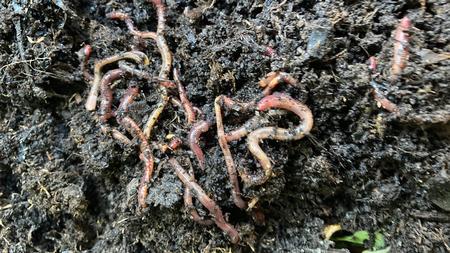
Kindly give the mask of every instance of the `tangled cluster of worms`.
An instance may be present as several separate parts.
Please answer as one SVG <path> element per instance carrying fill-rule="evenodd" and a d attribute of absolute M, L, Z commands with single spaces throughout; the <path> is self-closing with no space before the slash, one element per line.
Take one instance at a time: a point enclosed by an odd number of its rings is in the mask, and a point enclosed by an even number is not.
<path fill-rule="evenodd" d="M 392 62 L 390 74 L 390 80 L 391 84 L 397 81 L 403 70 L 406 66 L 407 62 L 409 58 L 409 41 L 410 37 L 408 33 L 411 27 L 412 23 L 410 19 L 405 15 L 400 21 L 394 33 L 394 44 Z M 377 71 L 377 60 L 375 56 L 371 56 L 369 59 L 369 69 L 371 73 L 372 77 L 370 84 L 372 87 L 372 93 L 376 102 L 377 102 L 378 106 L 384 109 L 389 112 L 394 113 L 398 112 L 398 108 L 396 104 L 390 101 L 383 93 L 380 89 L 380 84 L 375 81 L 375 78 L 380 75 Z"/>
<path fill-rule="evenodd" d="M 273 91 L 281 84 L 297 86 L 297 80 L 286 72 L 270 72 L 258 83 L 263 90 L 255 99 L 247 102 L 237 101 L 224 95 L 218 96 L 214 101 L 215 123 L 205 119 L 203 112 L 192 104 L 183 85 L 180 80 L 178 70 L 172 66 L 173 57 L 165 38 L 165 7 L 160 0 L 150 0 L 156 10 L 158 20 L 156 32 L 139 31 L 135 26 L 131 17 L 121 12 L 113 12 L 106 14 L 107 18 L 124 22 L 131 34 L 140 40 L 151 40 L 156 44 L 162 59 L 161 68 L 158 76 L 152 76 L 147 72 L 140 70 L 139 65 L 149 65 L 149 60 L 145 53 L 136 50 L 120 53 L 95 62 L 93 77 L 87 67 L 92 50 L 88 44 L 80 51 L 81 61 L 81 70 L 85 79 L 91 86 L 85 105 L 86 111 L 97 111 L 97 116 L 103 133 L 109 135 L 117 141 L 125 145 L 133 145 L 128 135 L 139 141 L 139 158 L 144 163 L 142 176 L 138 188 L 138 204 L 141 209 L 148 207 L 147 201 L 148 189 L 151 185 L 155 164 L 153 153 L 154 144 L 151 140 L 153 130 L 167 106 L 171 104 L 183 110 L 185 115 L 185 126 L 191 128 L 186 138 L 188 146 L 195 156 L 199 167 L 205 174 L 206 160 L 200 141 L 202 134 L 214 130 L 211 126 L 216 125 L 218 143 L 223 153 L 231 188 L 231 196 L 236 206 L 241 209 L 248 210 L 252 208 L 241 194 L 239 178 L 246 187 L 265 184 L 273 175 L 271 161 L 260 145 L 263 140 L 292 141 L 299 140 L 310 133 L 313 125 L 313 115 L 308 107 L 287 94 Z M 193 220 L 202 225 L 215 224 L 229 236 L 232 243 L 240 242 L 240 236 L 235 227 L 226 221 L 221 209 L 197 182 L 193 165 L 187 172 L 174 156 L 167 161 L 185 187 L 183 201 Z M 113 110 L 113 97 L 114 83 L 128 76 L 132 76 L 150 82 L 156 82 L 159 98 L 156 108 L 149 114 L 147 122 L 138 122 L 129 115 L 130 107 L 141 93 L 140 88 L 135 85 L 130 85 L 122 97 L 118 106 Z M 246 137 L 248 149 L 260 166 L 256 171 L 237 170 L 230 147 L 233 142 Z M 290 129 L 273 126 L 261 127 L 263 118 L 260 114 L 268 110 L 268 114 L 282 115 L 290 111 L 300 119 L 299 125 Z M 253 112 L 254 116 L 247 120 L 241 127 L 229 132 L 225 132 L 224 125 L 225 113 L 228 109 L 240 113 Z M 168 144 L 162 145 L 161 152 L 183 148 L 182 138 L 174 135 Z M 193 204 L 193 196 L 210 212 L 210 218 L 201 216 Z M 113 127 L 113 118 L 119 126 L 126 130 L 127 134 L 120 132 L 117 127 Z M 103 71 L 107 65 L 110 70 L 105 73 Z"/>

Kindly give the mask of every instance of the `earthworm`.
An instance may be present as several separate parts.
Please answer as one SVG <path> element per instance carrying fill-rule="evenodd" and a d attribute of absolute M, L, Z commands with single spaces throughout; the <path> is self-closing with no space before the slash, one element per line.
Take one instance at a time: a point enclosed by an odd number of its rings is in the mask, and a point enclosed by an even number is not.
<path fill-rule="evenodd" d="M 408 31 L 411 26 L 411 20 L 405 15 L 400 21 L 395 31 L 394 36 L 395 41 L 394 44 L 393 58 L 392 62 L 391 79 L 392 82 L 397 80 L 398 77 L 406 66 L 409 56 L 409 38 Z"/>
<path fill-rule="evenodd" d="M 174 150 L 178 149 L 181 145 L 182 144 L 182 140 L 180 138 L 176 137 L 174 139 L 173 137 L 169 143 L 170 144 L 165 144 L 159 145 L 159 147 L 162 153 L 166 153 L 169 149 L 173 151 Z"/>
<path fill-rule="evenodd" d="M 171 96 L 170 101 L 172 104 L 173 105 L 177 107 L 182 108 L 182 104 L 180 100 L 176 98 L 172 97 Z"/>
<path fill-rule="evenodd" d="M 223 124 L 221 104 L 223 104 L 226 97 L 222 95 L 216 98 L 214 103 L 216 119 L 218 140 L 223 153 L 226 164 L 230 182 L 231 184 L 231 191 L 234 203 L 238 207 L 244 210 L 247 206 L 246 202 L 242 199 L 239 184 L 236 170 L 232 155 L 225 136 L 224 128 Z"/>
<path fill-rule="evenodd" d="M 176 137 L 174 138 L 170 141 L 170 142 L 168 146 L 171 150 L 175 150 L 180 147 L 181 143 L 182 145 L 182 140 L 180 138 Z"/>
<path fill-rule="evenodd" d="M 165 26 L 165 16 L 164 11 L 165 13 L 165 7 L 161 0 L 150 0 L 155 7 L 157 11 L 158 20 L 157 25 L 157 34 L 161 34 L 164 32 Z"/>
<path fill-rule="evenodd" d="M 134 25 L 132 20 L 127 14 L 120 12 L 112 12 L 105 15 L 109 18 L 124 21 L 127 26 L 130 33 L 138 37 L 145 39 L 153 39 L 156 43 L 156 45 L 160 51 L 162 60 L 161 69 L 159 76 L 160 78 L 167 79 L 172 65 L 172 54 L 170 51 L 166 41 L 164 37 L 165 20 L 164 13 L 164 6 L 161 1 L 152 1 L 155 7 L 158 18 L 158 23 L 156 32 L 146 32 L 138 31 Z"/>
<path fill-rule="evenodd" d="M 246 136 L 252 131 L 258 128 L 261 124 L 264 119 L 261 115 L 256 115 L 251 118 L 251 119 L 244 123 L 244 125 L 230 132 L 224 134 L 227 141 L 228 142 L 235 141 L 240 139 Z M 284 115 L 286 111 L 276 110 L 272 110 L 274 111 L 269 111 L 268 116 L 273 116 Z"/>
<path fill-rule="evenodd" d="M 170 101 L 174 106 L 184 109 L 182 104 L 180 100 L 176 98 L 172 97 L 171 96 Z M 195 112 L 196 116 L 197 114 L 196 118 L 204 118 L 204 114 L 202 110 L 199 108 L 195 106 L 192 107 Z"/>
<path fill-rule="evenodd" d="M 131 140 L 119 131 L 116 129 L 111 128 L 108 126 L 104 124 L 101 124 L 100 128 L 103 134 L 104 132 L 105 136 L 107 134 L 111 134 L 112 137 L 116 140 L 128 146 L 130 146 L 133 144 Z"/>
<path fill-rule="evenodd" d="M 189 144 L 190 148 L 194 153 L 196 157 L 200 167 L 203 171 L 205 168 L 205 157 L 203 152 L 199 144 L 199 139 L 201 134 L 208 131 L 209 127 L 210 127 L 211 123 L 205 120 L 201 120 L 203 121 L 198 121 L 191 129 L 189 133 Z"/>
<path fill-rule="evenodd" d="M 93 80 L 93 76 L 89 73 L 87 66 L 89 60 L 92 52 L 92 47 L 88 44 L 87 44 L 77 52 L 80 60 L 80 69 L 86 82 L 89 82 Z"/>
<path fill-rule="evenodd" d="M 205 219 L 201 217 L 195 208 L 193 204 L 193 197 L 191 191 L 189 187 L 185 187 L 184 193 L 183 197 L 184 203 L 186 207 L 190 213 L 193 220 L 201 225 L 203 225 L 207 226 L 211 225 L 215 222 L 209 219 Z M 192 169 L 190 169 L 189 172 L 190 175 L 192 180 L 196 180 L 195 179 L 194 173 Z"/>
<path fill-rule="evenodd" d="M 132 35 L 139 37 L 156 39 L 156 33 L 152 32 L 143 32 L 138 30 L 135 26 L 133 21 L 129 16 L 128 14 L 122 12 L 114 11 L 109 13 L 108 14 L 107 12 L 106 17 L 110 19 L 124 21 L 127 26 L 128 29 Z"/>
<path fill-rule="evenodd" d="M 159 77 L 152 76 L 148 73 L 144 71 L 135 68 L 131 66 L 131 65 L 124 61 L 120 61 L 119 64 L 119 68 L 139 78 L 151 81 L 159 81 L 161 86 L 163 86 L 167 88 L 176 88 L 177 86 L 172 82 L 168 80 L 159 78 Z"/>
<path fill-rule="evenodd" d="M 175 158 L 170 158 L 169 162 L 175 171 L 178 177 L 189 190 L 193 192 L 205 208 L 209 210 L 214 221 L 218 227 L 226 233 L 227 233 L 230 238 L 232 243 L 237 243 L 240 241 L 240 237 L 238 231 L 230 224 L 225 221 L 223 214 L 220 208 L 205 192 L 198 184 L 182 167 Z"/>
<path fill-rule="evenodd" d="M 166 89 L 162 89 L 161 100 L 157 105 L 150 115 L 148 120 L 144 128 L 144 133 L 147 138 L 150 138 L 152 130 L 153 130 L 154 126 L 159 118 L 159 117 L 163 111 L 166 105 L 169 100 L 169 96 L 167 95 L 167 91 Z"/>
<path fill-rule="evenodd" d="M 139 88 L 134 86 L 130 86 L 125 93 L 122 98 L 118 108 L 117 107 L 116 113 L 116 117 L 120 118 L 123 115 L 128 112 L 128 108 L 129 106 L 139 94 Z"/>
<path fill-rule="evenodd" d="M 236 101 L 226 96 L 220 96 L 222 97 L 221 100 L 224 107 L 240 112 L 246 112 L 254 109 L 256 104 L 255 101 L 245 102 Z"/>
<path fill-rule="evenodd" d="M 130 140 L 123 134 L 116 129 L 112 129 L 111 132 L 112 137 L 117 140 L 121 142 L 126 145 L 131 146 L 132 144 L 131 140 Z"/>
<path fill-rule="evenodd" d="M 397 112 L 398 112 L 398 108 L 396 104 L 395 104 L 385 97 L 381 91 L 379 90 L 378 85 L 375 81 L 371 81 L 371 83 L 370 83 L 373 88 L 372 91 L 372 93 L 376 102 L 377 102 L 378 107 L 381 107 L 386 110 L 392 113 Z"/>
<path fill-rule="evenodd" d="M 273 89 L 274 89 L 282 82 L 295 86 L 297 84 L 297 80 L 287 73 L 278 71 L 276 72 L 271 72 L 266 75 L 259 83 L 260 87 L 264 88 L 263 92 L 264 96 L 270 95 L 271 94 Z"/>
<path fill-rule="evenodd" d="M 153 39 L 156 43 L 162 58 L 161 71 L 160 69 L 159 78 L 167 81 L 169 75 L 172 64 L 172 55 L 169 49 L 166 41 L 164 37 L 165 20 L 164 13 L 164 6 L 161 1 L 156 0 L 152 2 L 156 9 L 158 18 L 157 32 L 142 32 L 137 30 L 128 15 L 118 12 L 109 13 L 108 17 L 124 21 L 132 34 L 141 38 L 146 39 Z M 159 86 L 161 93 L 161 98 L 155 110 L 151 114 L 145 126 L 144 131 L 145 135 L 149 138 L 152 130 L 162 112 L 167 104 L 169 98 L 167 94 L 167 88 L 162 85 Z"/>
<path fill-rule="evenodd" d="M 376 71 L 377 65 L 377 61 L 375 57 L 371 56 L 369 59 L 369 69 L 371 70 L 372 76 L 372 80 L 370 84 L 373 88 L 371 93 L 372 93 L 376 102 L 378 107 L 381 107 L 390 112 L 398 112 L 398 108 L 396 104 L 395 104 L 385 97 L 378 87 L 379 86 L 373 78 L 378 74 Z"/>
<path fill-rule="evenodd" d="M 271 57 L 274 57 L 276 54 L 275 49 L 269 46 L 266 46 L 264 51 L 264 55 Z"/>
<path fill-rule="evenodd" d="M 370 58 L 369 56 L 369 70 L 370 70 L 372 75 L 376 74 L 377 66 L 377 60 L 375 56 L 371 56 Z"/>
<path fill-rule="evenodd" d="M 136 122 L 126 115 L 125 117 L 118 119 L 119 123 L 135 138 L 139 139 L 140 143 L 140 150 L 141 152 L 139 156 L 144 163 L 144 171 L 140 181 L 138 192 L 138 203 L 141 208 L 145 208 L 148 206 L 146 200 L 148 193 L 148 184 L 150 181 L 153 173 L 154 167 L 154 161 L 150 147 L 148 142 L 144 134 Z"/>
<path fill-rule="evenodd" d="M 260 185 L 267 181 L 272 176 L 272 166 L 269 158 L 261 148 L 259 145 L 260 141 L 264 139 L 271 139 L 283 141 L 288 141 L 299 140 L 309 133 L 313 125 L 313 116 L 309 108 L 305 105 L 285 94 L 279 93 L 275 93 L 264 98 L 258 102 L 257 107 L 258 110 L 263 111 L 272 108 L 278 108 L 290 111 L 296 114 L 302 121 L 300 125 L 291 130 L 275 127 L 266 127 L 260 128 L 252 132 L 248 135 L 247 142 L 248 149 L 259 162 L 262 167 L 264 173 L 260 173 L 255 175 L 251 175 L 246 172 L 241 172 L 241 177 L 246 185 Z"/>
<path fill-rule="evenodd" d="M 187 120 L 187 124 L 190 125 L 195 122 L 196 118 L 196 115 L 192 105 L 187 96 L 186 91 L 179 79 L 178 72 L 179 71 L 175 68 L 174 67 L 173 73 L 173 77 L 176 84 L 178 88 L 179 95 L 181 103 L 185 111 L 186 116 Z"/>
<path fill-rule="evenodd" d="M 128 110 L 129 105 L 133 102 L 135 97 L 139 94 L 139 89 L 136 87 L 130 86 L 125 94 L 122 99 L 116 114 L 116 118 L 119 124 L 125 128 L 132 136 L 140 141 L 140 153 L 139 157 L 144 163 L 144 171 L 140 181 L 138 192 L 138 203 L 141 208 L 145 208 L 148 206 L 146 202 L 146 198 L 148 194 L 148 184 L 150 181 L 153 173 L 154 167 L 154 161 L 151 149 L 149 144 L 144 134 L 136 122 L 128 116 L 125 116 L 125 114 Z"/>
<path fill-rule="evenodd" d="M 251 118 L 251 119 L 244 123 L 244 125 L 240 127 L 239 128 L 227 133 L 225 133 L 225 138 L 227 142 L 235 141 L 240 139 L 246 136 L 252 131 L 257 128 L 260 124 L 261 117 L 259 116 L 255 116 Z"/>
<path fill-rule="evenodd" d="M 199 108 L 195 106 L 193 108 L 196 113 L 198 119 L 199 118 L 204 118 L 204 114 L 202 110 Z"/>
<path fill-rule="evenodd" d="M 98 90 L 100 86 L 101 76 L 101 71 L 104 66 L 121 60 L 126 59 L 132 60 L 140 64 L 149 65 L 149 60 L 145 54 L 139 51 L 130 51 L 132 52 L 127 52 L 112 56 L 102 60 L 96 63 L 94 69 L 94 78 L 87 100 L 85 106 L 86 110 L 90 111 L 95 110 L 97 101 L 98 94 Z"/>
<path fill-rule="evenodd" d="M 100 97 L 101 99 L 99 109 L 100 121 L 104 123 L 108 121 L 113 115 L 112 110 L 113 97 L 113 93 L 111 88 L 110 86 L 112 82 L 124 76 L 125 72 L 123 70 L 119 69 L 115 69 L 108 71 L 102 78 L 100 84 Z"/>
<path fill-rule="evenodd" d="M 145 39 L 153 39 L 156 43 L 162 57 L 162 63 L 161 70 L 159 76 L 160 78 L 167 79 L 169 74 L 172 63 L 172 55 L 167 45 L 167 43 L 164 37 L 164 24 L 165 20 L 164 15 L 164 7 L 161 2 L 154 4 L 157 10 L 158 19 L 157 32 L 138 31 L 134 25 L 132 20 L 127 14 L 120 12 L 112 12 L 105 15 L 109 18 L 124 21 L 132 35 Z"/>

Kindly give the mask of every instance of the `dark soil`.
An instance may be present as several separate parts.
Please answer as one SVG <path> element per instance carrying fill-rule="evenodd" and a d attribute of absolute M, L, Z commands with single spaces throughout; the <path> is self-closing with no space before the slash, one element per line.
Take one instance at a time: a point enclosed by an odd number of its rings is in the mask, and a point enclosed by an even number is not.
<path fill-rule="evenodd" d="M 127 147 L 101 133 L 95 114 L 85 111 L 84 104 L 89 88 L 80 71 L 77 51 L 87 42 L 94 48 L 94 60 L 132 49 L 138 43 L 128 32 L 124 24 L 106 19 L 104 14 L 116 9 L 129 13 L 140 29 L 155 31 L 156 15 L 152 5 L 143 0 L 114 1 L 24 0 L 7 0 L 0 3 L 0 245 L 2 252 L 59 252 L 79 251 L 102 252 L 230 252 L 323 252 L 333 246 L 323 238 L 322 231 L 327 224 L 340 224 L 347 230 L 381 231 L 394 252 L 449 252 L 450 248 L 450 179 L 448 170 L 450 154 L 450 60 L 435 60 L 427 58 L 430 54 L 450 52 L 450 4 L 445 0 L 401 1 L 348 0 L 242 1 L 231 0 L 210 2 L 167 0 L 167 39 L 191 101 L 213 121 L 213 100 L 221 93 L 247 102 L 261 94 L 257 82 L 271 71 L 283 70 L 299 79 L 299 86 L 279 88 L 309 106 L 316 122 L 309 137 L 295 142 L 266 141 L 262 146 L 272 159 L 276 176 L 260 187 L 243 189 L 246 199 L 258 197 L 265 219 L 265 225 L 257 225 L 249 214 L 236 208 L 232 202 L 227 172 L 214 127 L 203 137 L 202 143 L 207 157 L 206 171 L 200 171 L 188 146 L 166 155 L 155 149 L 157 168 L 148 198 L 150 207 L 140 213 L 137 206 L 136 189 L 142 170 L 138 147 Z M 238 245 L 232 245 L 226 235 L 215 226 L 202 227 L 191 220 L 182 202 L 183 186 L 166 161 L 175 156 L 186 168 L 190 160 L 194 167 L 199 184 L 215 199 L 243 238 Z M 391 85 L 388 81 L 394 41 L 392 35 L 400 18 L 406 15 L 412 20 L 410 58 L 400 78 Z M 131 111 L 134 119 L 143 122 L 157 103 L 158 95 L 154 84 L 128 77 L 115 88 L 118 99 L 130 82 L 139 85 L 142 91 Z M 156 145 L 166 143 L 165 136 L 171 132 L 186 140 L 188 128 L 185 124 L 183 111 L 170 105 L 154 131 L 152 142 Z M 390 113 L 378 107 L 371 94 L 370 77 L 367 60 L 370 55 L 377 55 L 386 94 L 400 109 L 400 113 Z M 258 169 L 243 140 L 231 145 L 236 162 L 241 167 Z M 150 40 L 144 51 L 151 57 L 150 72 L 156 76 L 162 59 Z M 227 129 L 235 129 L 251 115 L 228 114 L 225 118 Z M 288 114 L 275 123 L 288 127 L 299 122 Z"/>

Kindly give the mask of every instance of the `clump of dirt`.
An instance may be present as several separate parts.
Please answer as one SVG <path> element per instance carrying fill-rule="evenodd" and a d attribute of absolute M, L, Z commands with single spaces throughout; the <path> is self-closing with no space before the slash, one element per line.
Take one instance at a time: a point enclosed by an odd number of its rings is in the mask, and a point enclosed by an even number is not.
<path fill-rule="evenodd" d="M 450 5 L 445 1 L 318 1 L 166 1 L 167 40 L 191 102 L 205 113 L 205 118 L 214 121 L 214 98 L 223 94 L 245 102 L 260 97 L 258 81 L 271 71 L 285 71 L 299 80 L 298 86 L 284 86 L 279 89 L 309 106 L 314 114 L 314 127 L 309 137 L 293 142 L 264 141 L 261 145 L 273 161 L 275 176 L 262 186 L 243 188 L 243 198 L 257 199 L 265 218 L 264 224 L 256 223 L 250 214 L 237 208 L 232 201 L 227 171 L 214 126 L 202 138 L 202 145 L 207 158 L 205 171 L 199 170 L 195 157 L 185 144 L 178 150 L 167 153 L 154 149 L 157 166 L 147 201 L 150 207 L 142 211 L 137 206 L 136 190 L 142 171 L 138 145 L 123 145 L 101 132 L 95 113 L 85 111 L 84 104 L 89 88 L 80 70 L 77 52 L 86 43 L 94 48 L 93 59 L 100 59 L 141 46 L 152 61 L 147 71 L 154 76 L 158 75 L 161 59 L 155 45 L 133 39 L 123 23 L 106 19 L 105 14 L 116 9 L 128 13 L 140 30 L 156 30 L 156 13 L 149 1 L 30 1 L 10 0 L 0 4 L 0 190 L 0 244 L 3 251 L 14 252 L 47 251 L 136 252 L 145 251 L 234 251 L 280 252 L 291 251 L 320 252 L 333 246 L 321 236 L 324 225 L 339 223 L 349 230 L 382 231 L 394 252 L 449 252 L 448 172 L 450 120 L 449 90 L 450 61 L 446 56 L 450 51 Z M 236 227 L 242 238 L 240 244 L 232 245 L 226 235 L 215 226 L 206 227 L 193 223 L 182 202 L 183 186 L 167 162 L 169 157 L 176 157 L 186 168 L 194 166 L 198 182 L 223 210 L 229 222 Z M 141 87 L 141 91 L 129 114 L 139 122 L 145 122 L 159 99 L 156 83 L 147 83 L 128 76 L 115 87 L 115 105 L 130 83 Z M 392 32 L 405 15 L 412 20 L 409 60 L 399 79 L 392 83 L 389 79 L 394 42 Z M 169 134 L 180 136 L 186 144 L 189 128 L 184 123 L 184 114 L 177 107 L 169 106 L 153 131 L 152 143 L 155 147 L 166 142 Z M 380 75 L 378 79 L 388 99 L 399 106 L 399 113 L 390 113 L 378 107 L 372 95 L 371 76 L 366 60 L 377 55 Z M 230 144 L 238 169 L 260 169 L 242 140 Z M 226 130 L 236 129 L 252 115 L 230 112 L 225 115 Z M 271 118 L 271 124 L 289 128 L 299 122 L 289 114 Z M 199 203 L 194 203 L 201 214 L 209 216 Z"/>

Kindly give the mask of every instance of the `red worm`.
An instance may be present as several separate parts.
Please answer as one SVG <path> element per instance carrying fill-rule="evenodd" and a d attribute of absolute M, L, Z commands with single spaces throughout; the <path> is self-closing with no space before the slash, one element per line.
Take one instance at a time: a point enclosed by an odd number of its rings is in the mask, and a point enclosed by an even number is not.
<path fill-rule="evenodd" d="M 80 61 L 80 67 L 81 71 L 86 82 L 89 82 L 93 80 L 93 76 L 89 73 L 87 66 L 89 60 L 92 52 L 92 47 L 88 44 L 86 44 L 78 53 L 78 54 Z"/>
<path fill-rule="evenodd" d="M 116 117 L 121 118 L 124 114 L 128 112 L 128 107 L 133 103 L 135 98 L 139 95 L 139 88 L 134 86 L 130 86 L 125 93 L 122 98 L 118 108 L 116 112 Z"/>
<path fill-rule="evenodd" d="M 218 227 L 226 233 L 227 233 L 230 238 L 232 243 L 237 243 L 240 241 L 240 237 L 238 231 L 230 224 L 225 221 L 223 214 L 220 208 L 205 192 L 198 184 L 181 166 L 176 159 L 172 158 L 168 160 L 175 171 L 179 179 L 182 181 L 186 188 L 189 188 L 195 195 L 205 208 L 208 209 L 214 221 Z"/>
<path fill-rule="evenodd" d="M 179 95 L 181 102 L 182 105 L 185 111 L 187 120 L 187 124 L 189 125 L 195 122 L 196 118 L 196 115 L 192 105 L 187 96 L 186 91 L 184 87 L 181 83 L 179 79 L 178 72 L 176 68 L 174 68 L 173 72 L 173 76 L 176 84 L 178 88 Z"/>
<path fill-rule="evenodd" d="M 376 102 L 377 102 L 378 107 L 381 107 L 386 110 L 392 113 L 396 112 L 400 111 L 399 110 L 396 104 L 395 104 L 388 99 L 380 92 L 378 88 L 374 88 L 372 91 L 372 93 Z"/>
<path fill-rule="evenodd" d="M 211 124 L 207 121 L 204 120 L 197 122 L 191 129 L 189 133 L 189 144 L 190 148 L 194 153 L 199 163 L 200 168 L 204 171 L 205 165 L 205 157 L 203 152 L 199 144 L 199 139 L 201 134 L 208 131 L 209 128 Z"/>
<path fill-rule="evenodd" d="M 205 226 L 211 225 L 215 222 L 214 221 L 209 219 L 205 219 L 199 215 L 193 204 L 193 197 L 191 191 L 189 187 L 185 187 L 183 199 L 184 199 L 184 203 L 186 207 L 190 213 L 193 220 L 201 225 L 207 225 Z M 195 181 L 194 173 L 192 169 L 188 171 L 190 175 L 193 181 L 194 179 Z"/>
<path fill-rule="evenodd" d="M 179 148 L 182 143 L 182 140 L 180 138 L 176 137 L 174 138 L 170 141 L 170 142 L 168 146 L 171 150 L 175 150 Z"/>
<path fill-rule="evenodd" d="M 255 101 L 245 102 L 241 102 L 233 100 L 230 98 L 226 96 L 221 96 L 221 99 L 224 107 L 240 112 L 246 112 L 254 109 L 256 104 Z"/>
<path fill-rule="evenodd" d="M 119 106 L 117 115 L 116 116 L 118 123 L 126 129 L 132 136 L 140 141 L 140 153 L 139 157 L 144 163 L 144 170 L 143 175 L 140 182 L 138 192 L 138 202 L 140 207 L 144 208 L 148 206 L 146 200 L 148 193 L 148 183 L 150 183 L 154 168 L 154 161 L 151 149 L 146 137 L 141 129 L 135 121 L 129 117 L 124 115 L 128 110 L 129 105 L 133 102 L 135 97 L 138 95 L 139 91 L 137 87 L 129 87 L 122 100 Z"/>
<path fill-rule="evenodd" d="M 157 28 L 157 34 L 163 34 L 165 27 L 165 7 L 161 0 L 150 0 L 155 7 L 157 12 L 158 19 Z"/>
<path fill-rule="evenodd" d="M 134 23 L 128 14 L 121 12 L 115 11 L 113 12 L 105 14 L 107 18 L 115 20 L 119 20 L 125 22 L 130 33 L 134 35 L 134 36 L 147 38 L 148 37 L 152 38 L 156 38 L 157 35 L 153 32 L 144 32 L 140 31 L 135 27 Z"/>
<path fill-rule="evenodd" d="M 278 72 L 271 72 L 266 75 L 260 82 L 259 81 L 260 87 L 265 88 L 262 93 L 266 96 L 271 94 L 273 89 L 274 89 L 282 82 L 295 86 L 297 84 L 297 80 L 290 75 L 290 74 L 284 72 L 280 72 L 276 71 Z"/>
<path fill-rule="evenodd" d="M 247 203 L 242 199 L 240 189 L 237 173 L 233 158 L 227 141 L 225 135 L 222 116 L 222 111 L 221 107 L 224 101 L 228 98 L 224 96 L 220 96 L 215 99 L 214 105 L 216 118 L 218 141 L 224 155 L 224 159 L 226 164 L 230 182 L 231 186 L 231 191 L 234 203 L 238 208 L 244 209 L 247 207 Z"/>
<path fill-rule="evenodd" d="M 140 183 L 138 191 L 138 202 L 140 207 L 144 208 L 148 206 L 146 200 L 148 193 L 148 183 L 150 183 L 154 168 L 154 160 L 151 151 L 150 147 L 144 134 L 136 122 L 126 115 L 125 117 L 119 119 L 119 123 L 135 138 L 140 139 L 140 150 L 141 152 L 139 157 L 144 163 L 144 172 L 142 177 Z"/>
<path fill-rule="evenodd" d="M 246 136 L 252 131 L 258 127 L 259 127 L 260 123 L 261 117 L 257 116 L 255 116 L 251 118 L 251 119 L 244 123 L 244 125 L 230 132 L 226 133 L 225 134 L 226 141 L 229 142 L 238 140 Z"/>
<path fill-rule="evenodd" d="M 406 66 L 407 61 L 409 57 L 409 37 L 408 32 L 411 26 L 411 20 L 406 16 L 401 19 L 399 24 L 396 29 L 394 35 L 395 40 L 394 47 L 392 66 L 391 76 L 391 80 L 394 81 L 396 80 Z"/>
<path fill-rule="evenodd" d="M 372 75 L 375 74 L 376 74 L 377 68 L 377 60 L 375 56 L 371 56 L 370 58 L 369 56 L 369 70 L 370 70 Z"/>
<path fill-rule="evenodd" d="M 265 48 L 264 55 L 271 57 L 274 57 L 276 54 L 275 49 L 269 46 L 266 46 Z"/>
<path fill-rule="evenodd" d="M 132 20 L 127 14 L 120 12 L 112 12 L 106 15 L 109 18 L 124 21 L 126 24 L 131 34 L 141 38 L 150 38 L 155 41 L 160 52 L 162 57 L 162 64 L 160 72 L 159 77 L 163 79 L 167 79 L 170 72 L 172 61 L 172 55 L 169 49 L 166 41 L 164 37 L 165 19 L 164 14 L 165 10 L 164 6 L 161 1 L 152 1 L 156 9 L 158 18 L 157 32 L 138 31 L 134 25 Z"/>
<path fill-rule="evenodd" d="M 124 70 L 129 73 L 135 76 L 146 80 L 153 81 L 159 81 L 161 86 L 172 89 L 177 87 L 174 83 L 168 80 L 159 78 L 159 77 L 152 76 L 148 73 L 142 70 L 137 69 L 131 66 L 131 65 L 124 61 L 120 61 L 119 64 L 119 68 Z"/>
<path fill-rule="evenodd" d="M 97 101 L 98 93 L 102 76 L 102 70 L 105 65 L 111 64 L 124 59 L 132 60 L 140 64 L 148 65 L 149 61 L 148 57 L 143 53 L 139 51 L 133 51 L 129 52 L 126 52 L 111 56 L 102 60 L 97 62 L 94 66 L 94 78 L 92 82 L 91 88 L 87 99 L 85 105 L 86 110 L 91 111 L 95 110 Z"/>
<path fill-rule="evenodd" d="M 225 134 L 225 135 L 227 142 L 235 141 L 240 139 L 246 136 L 252 131 L 256 130 L 266 119 L 260 116 L 261 115 L 256 115 L 251 118 L 251 119 L 244 123 L 244 125 L 232 131 Z M 266 115 L 269 116 L 275 116 L 284 115 L 286 111 L 275 110 L 277 111 L 271 111 Z"/>
<path fill-rule="evenodd" d="M 192 220 L 193 220 L 199 224 L 202 225 L 208 226 L 213 224 L 214 222 L 213 220 L 202 218 L 204 217 L 201 217 L 195 208 L 193 204 L 192 194 L 190 189 L 186 187 L 184 191 L 183 200 L 184 198 L 184 203 L 186 207 L 190 213 Z"/>
<path fill-rule="evenodd" d="M 267 181 L 272 175 L 272 166 L 269 158 L 258 144 L 264 139 L 271 139 L 285 141 L 299 140 L 309 133 L 313 125 L 313 116 L 309 108 L 305 105 L 285 94 L 280 93 L 276 93 L 262 99 L 257 105 L 258 110 L 263 111 L 272 108 L 277 108 L 287 110 L 293 112 L 302 120 L 301 124 L 293 129 L 287 129 L 275 127 L 266 127 L 260 128 L 248 134 L 247 143 L 248 148 L 255 158 L 258 160 L 262 167 L 263 173 L 255 174 L 251 174 L 247 172 L 242 172 L 241 177 L 246 185 L 260 185 Z"/>
<path fill-rule="evenodd" d="M 123 134 L 116 129 L 112 129 L 111 132 L 112 137 L 122 143 L 126 145 L 131 146 L 132 144 L 131 140 L 130 140 Z"/>
<path fill-rule="evenodd" d="M 124 76 L 125 72 L 123 70 L 119 69 L 114 69 L 109 71 L 102 77 L 100 85 L 101 99 L 99 110 L 100 118 L 101 122 L 105 122 L 113 116 L 112 110 L 113 94 L 112 90 L 110 86 L 112 82 Z"/>

